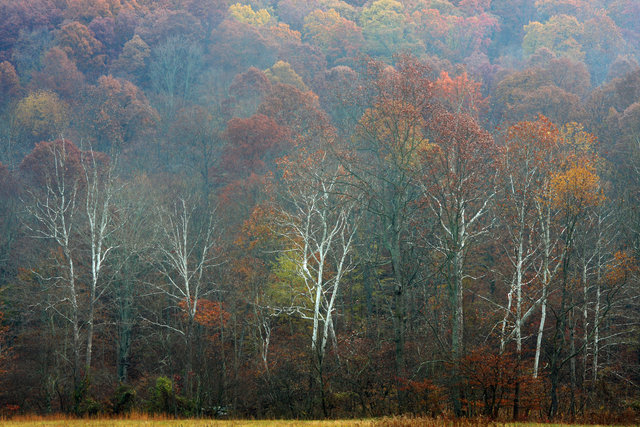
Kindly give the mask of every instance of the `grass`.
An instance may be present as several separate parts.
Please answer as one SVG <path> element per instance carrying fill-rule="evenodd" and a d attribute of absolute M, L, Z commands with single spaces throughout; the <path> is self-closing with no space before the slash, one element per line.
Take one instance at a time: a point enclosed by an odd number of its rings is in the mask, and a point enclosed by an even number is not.
<path fill-rule="evenodd" d="M 426 418 L 402 417 L 395 417 L 375 419 L 333 420 L 312 421 L 300 420 L 218 420 L 196 419 L 177 420 L 159 416 L 152 416 L 145 414 L 135 414 L 126 418 L 98 418 L 76 419 L 61 415 L 41 417 L 37 416 L 18 416 L 11 419 L 0 419 L 0 426 L 40 426 L 44 427 L 63 426 L 87 426 L 91 427 L 122 426 L 152 426 L 195 427 L 207 426 L 218 427 L 265 427 L 286 426 L 321 427 L 352 426 L 357 427 L 413 427 L 424 426 L 447 427 L 495 426 L 532 427 L 537 426 L 552 427 L 559 426 L 566 427 L 570 424 L 505 423 L 492 423 L 485 420 L 466 420 L 462 419 L 454 420 Z"/>

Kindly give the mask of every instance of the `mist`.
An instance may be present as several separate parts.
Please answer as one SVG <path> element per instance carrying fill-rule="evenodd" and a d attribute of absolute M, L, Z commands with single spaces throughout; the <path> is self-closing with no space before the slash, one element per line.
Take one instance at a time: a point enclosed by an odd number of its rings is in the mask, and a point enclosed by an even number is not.
<path fill-rule="evenodd" d="M 223 0 L 0 0 L 0 416 L 58 413 L 85 415 L 145 412 L 187 417 L 277 418 L 347 418 L 409 415 L 543 421 L 555 419 L 631 423 L 640 420 L 640 269 L 640 3 L 636 0 L 258 0 L 239 3 Z"/>

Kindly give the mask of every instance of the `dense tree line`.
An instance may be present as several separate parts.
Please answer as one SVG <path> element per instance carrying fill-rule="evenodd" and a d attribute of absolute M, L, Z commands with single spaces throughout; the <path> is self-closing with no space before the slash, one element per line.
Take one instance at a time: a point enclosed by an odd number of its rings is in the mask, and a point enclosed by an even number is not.
<path fill-rule="evenodd" d="M 226 0 L 0 0 L 0 412 L 123 413 L 132 409 L 191 416 L 344 417 L 406 413 L 524 419 L 569 418 L 635 420 L 640 414 L 639 278 L 640 240 L 640 9 L 635 0 L 375 0 L 258 0 L 235 4 Z"/>

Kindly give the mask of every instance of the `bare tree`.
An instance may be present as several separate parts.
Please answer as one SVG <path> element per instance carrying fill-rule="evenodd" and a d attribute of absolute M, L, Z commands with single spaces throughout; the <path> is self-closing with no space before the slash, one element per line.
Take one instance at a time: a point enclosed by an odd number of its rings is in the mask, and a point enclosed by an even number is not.
<path fill-rule="evenodd" d="M 104 271 L 109 255 L 116 245 L 109 239 L 116 227 L 116 212 L 112 202 L 116 189 L 114 184 L 113 167 L 105 154 L 88 151 L 84 152 L 68 141 L 61 140 L 51 143 L 41 143 L 25 160 L 21 166 L 23 173 L 30 177 L 25 204 L 27 210 L 35 222 L 26 224 L 36 238 L 52 241 L 60 248 L 64 264 L 57 266 L 58 275 L 41 279 L 64 292 L 59 298 L 54 298 L 48 308 L 71 324 L 72 336 L 72 368 L 75 390 L 80 390 L 82 380 L 87 380 L 91 369 L 96 304 L 107 288 Z M 90 275 L 88 282 L 88 301 L 84 301 L 84 289 L 81 270 L 77 268 L 77 264 L 85 265 L 85 247 L 89 250 Z M 81 365 L 82 330 L 86 327 L 85 362 Z M 82 393 L 78 393 L 78 399 L 82 399 Z M 54 257 L 58 264 L 60 258 Z"/>
<path fill-rule="evenodd" d="M 221 255 L 218 246 L 218 228 L 216 222 L 215 209 L 211 211 L 202 208 L 197 201 L 185 198 L 179 198 L 169 207 L 160 208 L 157 213 L 158 229 L 157 233 L 158 257 L 157 269 L 164 280 L 152 286 L 155 294 L 164 295 L 172 305 L 165 308 L 181 313 L 182 321 L 172 324 L 166 321 L 144 318 L 151 324 L 169 329 L 182 337 L 187 348 L 186 373 L 192 372 L 193 366 L 196 319 L 199 301 L 204 298 L 213 294 L 217 289 L 210 275 L 212 269 L 221 263 Z M 191 392 L 190 383 L 186 390 Z"/>
<path fill-rule="evenodd" d="M 78 389 L 81 378 L 81 367 L 80 362 L 81 352 L 79 294 L 75 254 L 80 212 L 82 184 L 79 166 L 79 150 L 72 144 L 64 140 L 59 140 L 55 142 L 40 144 L 33 153 L 24 160 L 21 166 L 22 171 L 32 178 L 24 202 L 27 211 L 35 223 L 28 222 L 26 225 L 35 238 L 51 241 L 60 249 L 63 258 L 54 257 L 59 273 L 52 277 L 40 278 L 63 292 L 60 298 L 52 301 L 45 309 L 52 310 L 70 325 L 72 333 L 72 359 L 71 363 L 74 389 Z"/>
<path fill-rule="evenodd" d="M 334 323 L 336 301 L 343 279 L 354 267 L 351 257 L 357 225 L 356 199 L 346 196 L 340 181 L 344 174 L 341 168 L 329 161 L 325 152 L 319 152 L 300 163 L 290 163 L 285 172 L 286 193 L 283 208 L 278 209 L 274 222 L 276 232 L 284 239 L 286 246 L 282 254 L 284 258 L 293 268 L 296 276 L 305 284 L 291 296 L 291 306 L 275 308 L 312 321 L 311 348 L 313 364 L 320 393 L 323 412 L 327 415 L 324 388 L 323 366 L 328 343 L 331 338 L 336 346 Z"/>
<path fill-rule="evenodd" d="M 91 279 L 89 285 L 89 296 L 87 320 L 87 337 L 85 359 L 85 371 L 89 373 L 91 366 L 92 350 L 94 330 L 96 301 L 103 295 L 107 288 L 106 283 L 103 285 L 104 268 L 110 252 L 118 246 L 110 238 L 117 227 L 116 219 L 118 215 L 113 199 L 117 190 L 115 182 L 114 169 L 115 163 L 110 163 L 105 155 L 89 151 L 82 153 L 82 165 L 86 187 L 85 202 L 85 213 L 88 224 L 87 237 L 91 255 Z"/>
<path fill-rule="evenodd" d="M 165 117 L 171 119 L 184 101 L 192 99 L 196 80 L 202 57 L 202 49 L 196 44 L 180 36 L 169 37 L 164 43 L 154 49 L 150 66 L 150 76 L 153 89 L 159 97 Z"/>

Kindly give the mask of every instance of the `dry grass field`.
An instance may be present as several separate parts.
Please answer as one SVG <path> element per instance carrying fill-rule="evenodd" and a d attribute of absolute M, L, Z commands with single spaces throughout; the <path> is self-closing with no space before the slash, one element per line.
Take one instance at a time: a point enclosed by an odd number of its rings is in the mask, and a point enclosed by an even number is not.
<path fill-rule="evenodd" d="M 120 427 L 131 426 L 160 426 L 183 427 L 274 427 L 278 426 L 329 427 L 347 426 L 360 427 L 415 427 L 422 426 L 447 427 L 502 426 L 524 427 L 535 426 L 553 427 L 570 426 L 571 424 L 502 423 L 498 423 L 479 420 L 455 420 L 424 418 L 400 417 L 373 419 L 329 420 L 225 420 L 191 419 L 178 420 L 144 415 L 135 415 L 135 416 L 123 419 L 98 418 L 80 419 L 74 419 L 62 416 L 39 417 L 35 416 L 14 417 L 13 419 L 0 419 L 0 425 L 9 427 L 38 426 L 44 427 L 71 426 L 105 427 L 110 426 Z"/>

